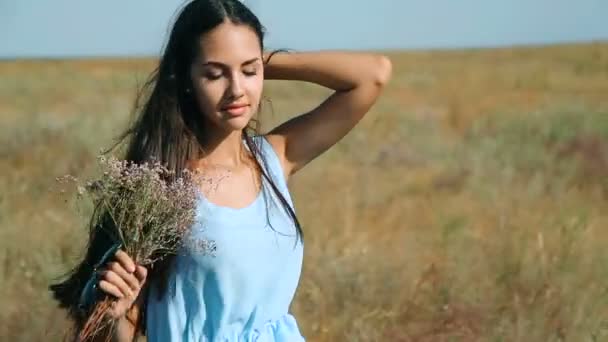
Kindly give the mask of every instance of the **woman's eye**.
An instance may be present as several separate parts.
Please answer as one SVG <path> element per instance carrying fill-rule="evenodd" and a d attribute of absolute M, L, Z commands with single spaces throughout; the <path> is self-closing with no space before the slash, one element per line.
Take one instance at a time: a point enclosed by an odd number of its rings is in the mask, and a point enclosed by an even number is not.
<path fill-rule="evenodd" d="M 256 70 L 253 70 L 249 71 L 243 71 L 244 74 L 248 76 L 254 76 L 258 73 L 257 72 Z"/>
<path fill-rule="evenodd" d="M 205 77 L 209 79 L 214 80 L 218 79 L 223 75 L 220 73 L 209 73 L 205 74 Z"/>

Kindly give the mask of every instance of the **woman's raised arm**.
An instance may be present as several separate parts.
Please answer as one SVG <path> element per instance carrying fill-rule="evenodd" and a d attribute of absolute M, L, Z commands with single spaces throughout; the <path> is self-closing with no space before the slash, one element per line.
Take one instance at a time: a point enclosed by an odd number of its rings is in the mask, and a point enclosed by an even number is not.
<path fill-rule="evenodd" d="M 379 54 L 333 51 L 287 53 L 281 52 L 272 55 L 264 70 L 264 79 L 287 80 L 295 80 L 315 83 L 336 90 L 333 94 L 312 110 L 289 120 L 270 131 L 267 137 L 281 159 L 287 178 L 342 139 L 361 119 L 376 101 L 392 74 L 392 64 L 388 57 Z M 266 61 L 268 56 L 263 56 Z"/>

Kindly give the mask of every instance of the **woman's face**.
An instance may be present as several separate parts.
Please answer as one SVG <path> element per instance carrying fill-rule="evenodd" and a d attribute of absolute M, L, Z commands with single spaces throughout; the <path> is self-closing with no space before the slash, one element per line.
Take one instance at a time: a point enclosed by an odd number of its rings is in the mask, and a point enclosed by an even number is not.
<path fill-rule="evenodd" d="M 202 36 L 199 42 L 199 54 L 192 65 L 190 75 L 193 87 L 192 92 L 196 98 L 200 108 L 206 119 L 219 128 L 228 131 L 241 130 L 246 127 L 250 120 L 257 111 L 263 88 L 263 70 L 262 53 L 258 36 L 250 27 L 242 25 L 236 25 L 228 21 L 223 23 L 211 31 Z"/>

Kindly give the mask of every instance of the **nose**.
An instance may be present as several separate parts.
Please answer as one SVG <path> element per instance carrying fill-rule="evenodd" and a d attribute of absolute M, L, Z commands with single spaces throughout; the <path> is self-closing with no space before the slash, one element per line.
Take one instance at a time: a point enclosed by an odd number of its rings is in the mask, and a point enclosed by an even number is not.
<path fill-rule="evenodd" d="M 241 78 L 237 75 L 233 75 L 230 80 L 229 88 L 229 92 L 232 98 L 237 98 L 241 97 L 244 93 L 243 87 L 242 86 L 242 82 Z"/>

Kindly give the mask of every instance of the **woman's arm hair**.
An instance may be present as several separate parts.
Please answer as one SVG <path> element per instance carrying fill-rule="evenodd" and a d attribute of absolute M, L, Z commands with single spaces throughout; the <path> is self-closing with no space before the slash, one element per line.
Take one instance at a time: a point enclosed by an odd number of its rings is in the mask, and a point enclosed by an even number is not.
<path fill-rule="evenodd" d="M 388 57 L 380 54 L 331 51 L 290 53 L 281 52 L 263 57 L 268 61 L 264 69 L 264 79 L 295 80 L 315 83 L 336 90 L 333 94 L 311 111 L 291 119 L 270 131 L 267 137 L 281 158 L 287 178 L 339 141 L 360 121 L 376 101 L 384 87 L 390 79 L 392 72 L 392 64 Z"/>

